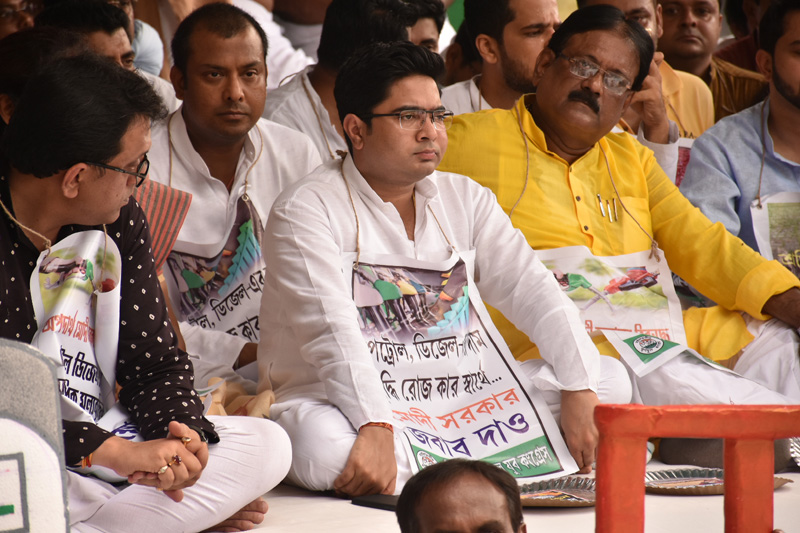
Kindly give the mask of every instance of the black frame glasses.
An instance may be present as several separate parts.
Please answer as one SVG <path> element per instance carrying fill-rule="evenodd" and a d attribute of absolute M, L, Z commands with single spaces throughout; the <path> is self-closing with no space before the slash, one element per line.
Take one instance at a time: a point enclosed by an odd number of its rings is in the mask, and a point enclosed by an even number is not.
<path fill-rule="evenodd" d="M 99 163 L 89 162 L 87 160 L 86 164 L 122 173 L 134 176 L 137 179 L 135 187 L 140 187 L 145 180 L 149 169 L 149 161 L 146 153 L 137 167 L 136 171 L 132 171 L 109 165 Z"/>
<path fill-rule="evenodd" d="M 587 58 L 583 57 L 570 57 L 559 53 L 558 57 L 566 60 L 569 64 L 569 72 L 576 77 L 583 79 L 591 79 L 599 73 L 602 74 L 603 87 L 613 95 L 620 96 L 632 88 L 632 83 L 625 77 L 620 74 L 606 70 Z M 614 81 L 625 84 L 623 85 L 615 84 Z M 614 80 L 610 82 L 607 80 Z"/>
<path fill-rule="evenodd" d="M 401 129 L 416 131 L 420 130 L 424 127 L 426 120 L 426 116 L 429 116 L 432 124 L 435 129 L 442 131 L 447 130 L 452 124 L 454 113 L 443 109 L 430 110 L 418 109 L 408 109 L 397 112 L 378 114 L 366 114 L 361 117 L 363 119 L 368 119 L 380 117 L 397 117 Z"/>

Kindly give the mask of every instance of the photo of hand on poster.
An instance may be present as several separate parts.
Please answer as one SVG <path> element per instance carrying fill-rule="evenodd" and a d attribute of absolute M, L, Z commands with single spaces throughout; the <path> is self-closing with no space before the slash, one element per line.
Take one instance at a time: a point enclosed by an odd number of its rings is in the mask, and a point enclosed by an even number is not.
<path fill-rule="evenodd" d="M 659 251 L 659 258 L 651 257 L 648 251 L 620 256 L 594 256 L 587 247 L 577 246 L 548 250 L 536 251 L 541 260 L 551 271 L 561 287 L 580 310 L 587 332 L 591 335 L 611 331 L 651 335 L 685 345 L 681 306 L 672 283 L 672 276 L 664 254 Z"/>

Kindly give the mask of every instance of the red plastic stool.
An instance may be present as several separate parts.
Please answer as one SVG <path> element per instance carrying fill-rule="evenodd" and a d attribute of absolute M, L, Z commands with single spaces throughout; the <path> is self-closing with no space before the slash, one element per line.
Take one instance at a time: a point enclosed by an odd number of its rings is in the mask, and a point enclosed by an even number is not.
<path fill-rule="evenodd" d="M 644 531 L 644 484 L 646 460 L 646 441 L 653 437 L 724 438 L 724 469 L 725 483 L 724 506 L 726 533 L 766 533 L 773 532 L 774 440 L 800 435 L 800 406 L 669 406 L 601 405 L 596 408 L 594 416 L 600 434 L 598 450 L 596 482 L 597 497 L 596 510 L 596 533 L 640 533 Z"/>

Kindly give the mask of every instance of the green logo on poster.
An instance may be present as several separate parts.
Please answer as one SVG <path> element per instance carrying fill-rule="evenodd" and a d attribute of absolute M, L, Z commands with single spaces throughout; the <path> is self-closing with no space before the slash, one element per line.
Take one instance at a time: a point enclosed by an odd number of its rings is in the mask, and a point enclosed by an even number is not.
<path fill-rule="evenodd" d="M 676 343 L 653 336 L 649 335 L 638 335 L 623 340 L 630 346 L 635 354 L 639 357 L 642 362 L 647 363 L 653 360 L 671 348 L 678 345 Z"/>

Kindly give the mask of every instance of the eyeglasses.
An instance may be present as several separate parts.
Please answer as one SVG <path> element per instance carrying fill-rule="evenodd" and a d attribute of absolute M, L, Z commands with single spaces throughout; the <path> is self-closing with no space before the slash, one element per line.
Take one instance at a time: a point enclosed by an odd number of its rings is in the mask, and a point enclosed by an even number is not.
<path fill-rule="evenodd" d="M 448 129 L 452 124 L 454 113 L 446 110 L 434 110 L 410 109 L 394 113 L 376 114 L 367 114 L 362 116 L 362 118 L 391 117 L 398 117 L 399 124 L 402 129 L 418 131 L 422 129 L 426 121 L 428 115 L 435 129 L 444 131 Z"/>
<path fill-rule="evenodd" d="M 145 154 L 142 160 L 137 167 L 135 171 L 130 171 L 117 167 L 99 163 L 86 162 L 86 164 L 99 167 L 110 170 L 134 176 L 137 179 L 136 184 L 136 188 L 140 187 L 146 178 L 149 168 L 149 161 L 146 154 Z"/>
<path fill-rule="evenodd" d="M 621 95 L 631 88 L 631 83 L 622 75 L 605 70 L 593 62 L 585 58 L 575 57 L 568 57 L 560 53 L 558 57 L 565 59 L 569 62 L 569 70 L 572 75 L 582 79 L 588 79 L 594 77 L 599 72 L 603 74 L 602 80 L 604 88 L 609 92 L 617 96 Z"/>
<path fill-rule="evenodd" d="M 41 5 L 37 2 L 21 2 L 18 7 L 16 7 L 9 5 L 4 5 L 0 6 L 0 21 L 5 22 L 10 19 L 18 19 L 23 12 L 34 18 L 41 10 Z"/>

